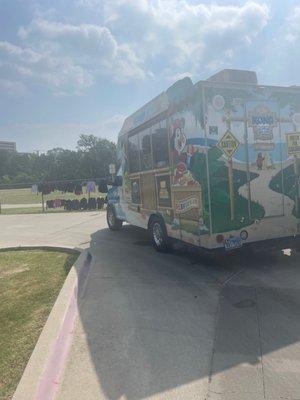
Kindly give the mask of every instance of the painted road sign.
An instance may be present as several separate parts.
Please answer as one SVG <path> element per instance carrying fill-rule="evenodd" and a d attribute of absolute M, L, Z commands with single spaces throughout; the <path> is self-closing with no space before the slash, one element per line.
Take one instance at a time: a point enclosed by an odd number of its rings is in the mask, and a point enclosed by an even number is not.
<path fill-rule="evenodd" d="M 300 156 L 300 132 L 293 132 L 295 133 L 290 133 L 286 134 L 287 142 L 288 153 L 289 155 Z"/>
<path fill-rule="evenodd" d="M 227 130 L 223 136 L 217 144 L 217 146 L 230 160 L 235 152 L 238 148 L 240 143 L 239 142 L 231 132 L 232 131 Z"/>

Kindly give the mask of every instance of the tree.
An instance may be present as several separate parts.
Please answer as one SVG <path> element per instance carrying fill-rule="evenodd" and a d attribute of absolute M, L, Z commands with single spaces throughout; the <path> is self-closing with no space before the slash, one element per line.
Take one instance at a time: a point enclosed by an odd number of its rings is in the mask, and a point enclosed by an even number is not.
<path fill-rule="evenodd" d="M 106 139 L 98 138 L 92 135 L 81 135 L 78 144 L 78 149 L 81 156 L 81 163 L 82 167 L 85 172 L 87 177 L 103 177 L 108 175 L 109 163 L 116 163 L 117 159 L 116 154 L 116 144 Z"/>
<path fill-rule="evenodd" d="M 92 135 L 81 135 L 78 141 L 77 151 L 59 148 L 55 148 L 49 151 L 45 154 L 29 154 L 11 153 L 7 151 L 0 151 L 0 183 L 32 183 L 40 181 L 83 179 L 88 178 L 101 178 L 107 176 L 110 163 L 116 163 L 116 144 L 106 139 L 102 139 Z"/>
<path fill-rule="evenodd" d="M 100 140 L 104 140 L 102 139 L 100 139 L 93 135 L 90 135 L 82 134 L 79 139 L 77 143 L 77 147 L 79 151 L 86 152 L 88 152 L 94 149 L 97 145 Z"/>

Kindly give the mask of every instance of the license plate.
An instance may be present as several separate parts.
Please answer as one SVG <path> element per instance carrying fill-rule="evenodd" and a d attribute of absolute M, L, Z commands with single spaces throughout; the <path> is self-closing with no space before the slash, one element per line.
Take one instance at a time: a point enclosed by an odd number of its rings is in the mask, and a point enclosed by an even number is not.
<path fill-rule="evenodd" d="M 230 250 L 242 247 L 242 241 L 240 237 L 231 237 L 233 238 L 225 239 L 224 243 L 225 249 L 226 250 Z"/>

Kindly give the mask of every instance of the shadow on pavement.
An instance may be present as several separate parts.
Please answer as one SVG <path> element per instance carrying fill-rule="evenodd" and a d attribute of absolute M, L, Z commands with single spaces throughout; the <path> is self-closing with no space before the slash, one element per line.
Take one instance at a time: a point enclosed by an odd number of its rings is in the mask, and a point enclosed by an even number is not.
<path fill-rule="evenodd" d="M 299 255 L 293 254 L 289 257 L 281 253 L 250 255 L 243 254 L 220 256 L 212 262 L 181 249 L 169 254 L 158 254 L 152 248 L 144 231 L 126 224 L 120 232 L 114 232 L 104 229 L 92 235 L 90 251 L 93 257 L 92 266 L 85 294 L 79 305 L 82 332 L 79 338 L 72 363 L 80 363 L 84 356 L 79 343 L 86 342 L 98 385 L 95 389 L 84 372 L 82 381 L 74 382 L 73 399 L 80 398 L 80 387 L 86 386 L 85 399 L 129 399 L 138 400 L 155 396 L 160 399 L 274 399 L 299 397 L 300 389 L 299 371 L 300 363 L 300 282 Z"/>

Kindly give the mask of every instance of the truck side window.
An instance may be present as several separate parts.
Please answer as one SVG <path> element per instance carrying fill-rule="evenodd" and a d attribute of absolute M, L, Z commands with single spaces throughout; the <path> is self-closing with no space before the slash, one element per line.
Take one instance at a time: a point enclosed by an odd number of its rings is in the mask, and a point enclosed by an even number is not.
<path fill-rule="evenodd" d="M 150 170 L 153 168 L 152 163 L 151 139 L 150 134 L 150 129 L 147 129 L 139 133 L 140 137 L 139 139 L 140 145 L 140 149 L 141 167 L 142 171 Z"/>
<path fill-rule="evenodd" d="M 161 168 L 165 167 L 169 165 L 169 156 L 168 137 L 166 123 L 166 121 L 163 121 L 159 124 L 154 125 L 151 129 L 152 133 L 152 137 L 153 155 L 154 168 Z"/>
<path fill-rule="evenodd" d="M 172 207 L 171 198 L 170 179 L 170 175 L 158 175 L 160 176 L 156 176 L 156 180 L 157 194 L 158 205 L 164 207 Z"/>
<path fill-rule="evenodd" d="M 134 134 L 134 135 L 128 137 L 128 149 L 129 169 L 130 173 L 139 172 L 140 170 L 139 146 L 139 138 L 138 134 Z"/>
<path fill-rule="evenodd" d="M 141 203 L 140 186 L 140 179 L 138 178 L 136 179 L 131 180 L 131 199 L 132 203 L 136 204 L 140 204 Z"/>

